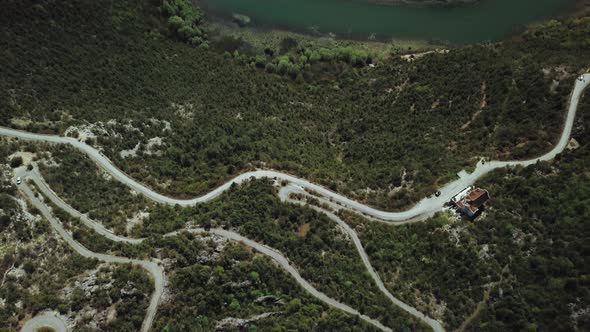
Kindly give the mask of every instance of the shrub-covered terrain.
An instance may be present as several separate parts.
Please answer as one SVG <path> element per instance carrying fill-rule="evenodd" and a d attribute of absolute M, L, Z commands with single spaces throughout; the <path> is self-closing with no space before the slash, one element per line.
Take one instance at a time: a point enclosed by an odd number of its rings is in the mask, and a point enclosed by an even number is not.
<path fill-rule="evenodd" d="M 588 17 L 562 22 L 553 22 L 505 43 L 452 49 L 449 53 L 432 54 L 410 62 L 395 57 L 372 68 L 356 68 L 342 64 L 338 73 L 330 71 L 322 75 L 323 65 L 311 66 L 315 79 L 300 83 L 252 68 L 212 51 L 191 47 L 167 36 L 171 33 L 160 2 L 129 0 L 103 6 L 93 1 L 6 1 L 0 4 L 1 20 L 0 54 L 2 81 L 0 85 L 0 124 L 38 131 L 84 135 L 89 131 L 97 136 L 87 141 L 100 146 L 104 152 L 129 174 L 166 193 L 187 197 L 202 193 L 242 171 L 256 167 L 275 168 L 299 175 L 371 204 L 392 209 L 404 208 L 433 191 L 436 185 L 448 181 L 458 171 L 475 163 L 474 155 L 495 158 L 525 158 L 548 150 L 559 132 L 574 75 L 587 65 L 589 21 Z M 121 153 L 139 145 L 138 154 L 122 157 Z M 166 120 L 170 127 L 156 125 Z"/>
<path fill-rule="evenodd" d="M 193 215 L 200 211 L 186 211 L 182 214 L 173 208 L 149 206 L 149 224 L 161 223 L 161 228 L 149 228 L 153 236 L 138 245 L 113 242 L 97 234 L 62 210 L 44 199 L 59 221 L 74 238 L 91 251 L 141 259 L 157 258 L 161 260 L 168 278 L 167 294 L 160 307 L 154 328 L 166 330 L 215 330 L 219 325 L 228 330 L 235 330 L 243 326 L 264 331 L 283 329 L 326 331 L 371 331 L 376 330 L 359 319 L 332 308 L 310 296 L 287 274 L 267 258 L 239 244 L 216 237 L 194 235 L 185 233 L 172 237 L 162 237 L 153 230 L 176 229 L 193 225 L 211 225 L 211 222 L 196 221 Z M 28 313 L 33 315 L 42 310 L 55 310 L 76 322 L 75 326 L 84 332 L 94 325 L 103 330 L 122 331 L 137 331 L 143 320 L 152 288 L 149 278 L 142 268 L 129 266 L 106 266 L 79 256 L 62 244 L 44 220 L 22 212 L 14 197 L 19 197 L 9 178 L 2 178 L 0 184 L 8 189 L 0 197 L 1 248 L 7 252 L 0 264 L 6 270 L 5 285 L 0 285 L 0 296 L 13 304 L 0 311 L 14 327 Z M 47 168 L 52 185 L 64 179 L 67 185 L 62 188 L 67 201 L 80 201 L 83 208 L 93 207 L 94 203 L 83 197 L 97 188 L 102 188 L 99 204 L 115 218 L 127 201 L 115 199 L 122 191 L 101 173 L 85 156 L 69 148 L 60 146 L 23 144 L 17 141 L 2 139 L 0 150 L 2 159 L 8 162 L 16 151 L 34 153 L 31 159 L 55 165 Z M 406 331 L 415 330 L 419 325 L 390 304 L 369 284 L 365 290 L 344 296 L 344 285 L 328 280 L 325 284 L 315 283 L 316 287 L 354 304 L 368 301 L 376 307 L 362 307 L 396 329 Z M 353 264 L 360 276 L 362 267 L 354 257 L 329 250 L 330 262 L 346 268 L 338 280 L 350 279 L 348 265 Z M 262 188 L 271 189 L 265 182 L 260 182 L 244 195 L 254 194 Z M 84 177 L 87 181 L 67 182 L 67 177 Z M 322 237 L 335 236 L 328 230 L 327 224 Z M 351 280 L 367 283 L 368 279 L 364 276 Z M 140 207 L 132 204 L 126 210 L 133 211 Z M 339 239 L 337 249 L 344 245 L 345 239 Z M 383 317 L 385 313 L 396 313 L 392 318 Z M 70 158 L 78 158 L 79 163 L 69 163 Z M 309 273 L 318 273 L 312 269 L 301 269 Z M 146 227 L 140 224 L 136 234 Z M 63 170 L 57 173 L 55 163 Z M 211 217 L 203 214 L 202 220 Z M 90 315 L 96 309 L 97 315 Z"/>
<path fill-rule="evenodd" d="M 28 209 L 25 201 L 18 197 L 16 189 L 5 175 L 12 174 L 4 169 L 7 165 L 1 163 L 0 222 L 0 309 L 0 331 L 18 331 L 25 320 L 44 310 L 55 311 L 67 318 L 76 331 L 93 331 L 97 329 L 108 331 L 138 331 L 141 325 L 153 286 L 149 278 L 141 268 L 129 265 L 102 264 L 95 260 L 84 258 L 76 253 L 53 231 L 48 222 L 35 215 L 37 211 Z M 0 145 L 0 160 L 4 160 L 12 152 L 5 140 Z"/>
<path fill-rule="evenodd" d="M 314 299 L 295 283 L 293 279 L 282 271 L 267 258 L 259 255 L 238 244 L 225 242 L 212 238 L 199 239 L 190 234 L 182 234 L 176 237 L 163 239 L 160 244 L 163 248 L 162 256 L 170 263 L 167 273 L 170 279 L 170 300 L 161 306 L 154 326 L 154 330 L 171 331 L 202 330 L 211 331 L 218 329 L 229 330 L 241 330 L 236 319 L 253 320 L 245 324 L 247 330 L 266 331 L 288 330 L 307 331 L 376 331 L 374 327 L 365 323 L 359 319 L 332 308 Z"/>
<path fill-rule="evenodd" d="M 345 219 L 355 226 L 376 270 L 380 272 L 389 288 L 406 300 L 441 318 L 451 329 L 461 326 L 474 331 L 524 330 L 531 331 L 584 331 L 590 329 L 590 316 L 587 309 L 590 304 L 588 256 L 590 234 L 587 222 L 590 215 L 590 174 L 587 167 L 590 161 L 590 97 L 587 93 L 580 108 L 573 135 L 580 145 L 577 149 L 565 152 L 556 162 L 542 163 L 526 168 L 499 170 L 488 175 L 477 185 L 489 190 L 492 198 L 484 215 L 474 222 L 461 221 L 442 215 L 425 223 L 395 227 L 363 221 L 349 214 Z M 437 312 L 443 303 L 444 310 Z M 472 315 L 471 319 L 466 323 L 466 318 Z"/>
<path fill-rule="evenodd" d="M 136 246 L 113 243 L 93 233 L 59 209 L 55 209 L 55 213 L 73 233 L 75 238 L 93 250 L 101 252 L 110 252 L 136 257 L 145 257 L 158 252 L 162 245 L 158 240 L 160 235 L 191 226 L 228 228 L 236 230 L 242 235 L 279 250 L 294 263 L 303 277 L 324 293 L 347 304 L 397 330 L 415 330 L 422 327 L 390 302 L 378 289 L 367 273 L 350 239 L 327 217 L 309 209 L 282 203 L 276 195 L 277 188 L 272 186 L 268 180 L 257 180 L 234 188 L 217 200 L 188 208 L 158 205 L 124 205 L 134 197 L 123 185 L 104 177 L 86 156 L 68 146 L 46 147 L 51 151 L 52 163 L 60 166 L 45 167 L 49 186 L 60 188 L 59 193 L 68 202 L 82 207 L 82 212 L 94 209 L 98 204 L 104 211 L 103 215 L 107 218 L 118 215 L 120 210 L 125 209 L 131 214 L 145 210 L 147 215 L 129 232 L 135 237 L 152 237 L 148 241 Z M 101 197 L 93 200 L 87 198 L 95 196 L 96 188 L 104 188 L 100 192 Z M 69 181 L 67 177 L 84 178 L 84 181 Z M 67 160 L 79 160 L 72 164 Z"/>

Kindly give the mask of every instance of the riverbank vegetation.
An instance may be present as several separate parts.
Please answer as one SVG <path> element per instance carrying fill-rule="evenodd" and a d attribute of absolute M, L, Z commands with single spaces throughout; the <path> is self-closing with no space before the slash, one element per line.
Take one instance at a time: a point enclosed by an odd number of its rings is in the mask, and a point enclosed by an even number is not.
<path fill-rule="evenodd" d="M 321 48 L 337 48 L 350 47 L 365 50 L 374 55 L 379 61 L 400 54 L 426 51 L 437 48 L 444 48 L 445 44 L 426 41 L 413 40 L 393 39 L 387 42 L 370 40 L 357 40 L 341 39 L 332 34 L 322 35 L 307 34 L 277 29 L 264 29 L 249 27 L 243 27 L 230 24 L 224 21 L 213 20 L 207 21 L 207 27 L 211 32 L 212 38 L 211 45 L 219 51 L 233 53 L 236 49 L 240 52 L 255 55 L 260 55 L 270 53 L 276 55 L 285 50 L 285 46 L 297 46 L 317 50 Z"/>
<path fill-rule="evenodd" d="M 338 62 L 343 62 L 355 67 L 359 67 L 369 64 L 375 55 L 370 53 L 359 43 L 347 46 L 330 46 L 326 44 L 322 47 L 318 47 L 315 43 L 306 43 L 305 46 L 299 44 L 299 39 L 293 38 L 284 38 L 280 44 L 280 48 L 267 47 L 263 49 L 257 49 L 248 44 L 244 39 L 222 34 L 219 29 L 213 29 L 212 41 L 216 52 L 223 53 L 226 58 L 232 57 L 243 65 L 248 65 L 254 68 L 263 69 L 268 72 L 300 79 L 304 79 L 304 73 L 310 71 L 313 64 L 320 62 L 331 64 Z M 204 49 L 209 49 L 209 28 L 204 24 L 203 13 L 195 4 L 188 0 L 167 0 L 162 2 L 161 11 L 167 18 L 168 27 L 173 37 L 194 46 L 199 46 Z M 244 24 L 250 19 L 246 16 L 235 14 L 233 18 Z"/>
<path fill-rule="evenodd" d="M 203 18 L 202 12 L 188 0 L 164 0 L 161 7 L 163 12 L 168 18 L 168 26 L 175 37 L 194 46 L 200 46 L 205 49 L 208 48 L 207 35 L 203 30 L 202 22 Z"/>
<path fill-rule="evenodd" d="M 362 49 L 350 47 L 324 48 L 315 49 L 293 46 L 293 49 L 285 50 L 283 54 L 279 56 L 269 53 L 262 55 L 251 56 L 243 55 L 236 51 L 233 54 L 233 58 L 243 64 L 263 69 L 268 73 L 276 73 L 282 75 L 287 75 L 294 79 L 304 80 L 304 77 L 308 77 L 313 65 L 323 62 L 333 66 L 337 62 L 343 62 L 355 67 L 361 67 L 371 63 L 373 55 Z"/>

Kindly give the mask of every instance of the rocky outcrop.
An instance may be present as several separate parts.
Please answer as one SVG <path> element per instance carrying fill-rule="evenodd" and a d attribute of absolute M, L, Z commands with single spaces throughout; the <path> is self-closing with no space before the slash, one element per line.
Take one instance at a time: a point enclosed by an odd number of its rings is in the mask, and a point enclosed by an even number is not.
<path fill-rule="evenodd" d="M 259 320 L 265 319 L 277 315 L 281 315 L 281 312 L 268 312 L 266 313 L 260 314 L 247 319 L 237 318 L 231 317 L 225 318 L 218 322 L 216 326 L 217 331 L 240 328 L 241 329 L 247 327 L 249 323 L 255 322 Z"/>

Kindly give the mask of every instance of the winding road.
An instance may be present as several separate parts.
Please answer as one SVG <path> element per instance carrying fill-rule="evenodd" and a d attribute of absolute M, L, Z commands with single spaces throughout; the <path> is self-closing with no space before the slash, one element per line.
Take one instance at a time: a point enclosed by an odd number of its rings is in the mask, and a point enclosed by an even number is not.
<path fill-rule="evenodd" d="M 568 110 L 562 134 L 558 143 L 551 151 L 537 158 L 521 161 L 489 161 L 484 164 L 479 163 L 473 173 L 461 172 L 465 175 L 441 188 L 439 197 L 430 197 L 422 200 L 408 210 L 399 212 L 390 212 L 379 210 L 343 196 L 321 186 L 295 176 L 271 170 L 260 170 L 244 173 L 202 196 L 188 200 L 171 198 L 158 193 L 128 176 L 118 168 L 105 156 L 95 148 L 73 138 L 38 134 L 0 127 L 0 135 L 16 137 L 23 140 L 65 144 L 69 144 L 86 154 L 102 168 L 119 181 L 136 191 L 157 202 L 171 205 L 190 206 L 216 198 L 231 187 L 234 183 L 239 184 L 251 178 L 275 178 L 287 181 L 318 193 L 330 200 L 337 202 L 343 206 L 363 214 L 385 221 L 402 222 L 410 220 L 424 220 L 440 210 L 444 204 L 465 187 L 471 185 L 484 175 L 496 169 L 511 166 L 527 166 L 540 161 L 551 160 L 565 149 L 570 137 L 580 98 L 584 90 L 590 83 L 590 74 L 585 74 L 576 80 L 569 104 Z"/>
<path fill-rule="evenodd" d="M 94 258 L 110 263 L 131 263 L 140 265 L 152 275 L 156 287 L 142 327 L 142 331 L 148 331 L 153 321 L 164 287 L 164 280 L 163 271 L 156 262 L 135 260 L 91 252 L 73 239 L 71 235 L 65 231 L 59 222 L 52 214 L 47 206 L 38 198 L 34 194 L 26 181 L 21 184 L 20 189 L 28 198 L 34 206 L 38 208 L 44 217 L 49 220 L 51 225 L 74 250 L 85 257 Z M 343 303 L 336 301 L 319 291 L 303 278 L 297 270 L 290 264 L 288 259 L 277 250 L 244 237 L 237 233 L 222 229 L 214 229 L 206 230 L 202 228 L 190 228 L 169 233 L 164 235 L 165 237 L 177 235 L 185 231 L 192 233 L 210 233 L 231 240 L 243 243 L 275 261 L 278 265 L 295 279 L 297 283 L 313 296 L 326 304 L 356 316 L 384 331 L 391 332 L 392 330 L 374 319 L 362 314 L 357 310 Z M 15 176 L 33 180 L 40 192 L 53 203 L 73 216 L 81 219 L 86 226 L 92 228 L 100 234 L 114 241 L 135 244 L 142 243 L 146 239 L 136 239 L 119 236 L 106 229 L 99 223 L 87 217 L 66 203 L 55 194 L 44 181 L 36 168 L 31 171 L 19 171 Z"/>
<path fill-rule="evenodd" d="M 313 205 L 307 205 L 303 202 L 283 197 L 287 197 L 289 196 L 280 195 L 282 200 L 298 204 L 305 205 L 317 211 L 325 214 L 330 219 L 336 222 L 351 239 L 356 248 L 359 255 L 365 267 L 381 292 L 394 304 L 410 314 L 426 323 L 436 332 L 441 332 L 445 331 L 444 328 L 440 322 L 427 316 L 426 315 L 395 297 L 391 293 L 385 286 L 383 282 L 371 264 L 368 256 L 356 231 L 340 218 L 331 212 Z"/>
<path fill-rule="evenodd" d="M 91 219 L 85 214 L 83 214 L 75 209 L 60 198 L 49 186 L 45 181 L 39 172 L 38 168 L 34 166 L 34 170 L 18 173 L 16 174 L 22 178 L 28 178 L 33 180 L 40 192 L 54 204 L 75 218 L 79 219 L 83 224 L 97 232 L 99 234 L 114 242 L 122 242 L 132 244 L 141 244 L 145 239 L 141 238 L 138 239 L 119 236 L 114 233 L 103 226 L 102 224 Z"/>
<path fill-rule="evenodd" d="M 67 332 L 68 329 L 64 320 L 59 317 L 59 313 L 55 312 L 43 312 L 38 314 L 34 317 L 27 321 L 22 328 L 21 332 L 35 332 L 42 328 L 50 328 L 57 332 Z"/>
<path fill-rule="evenodd" d="M 27 197 L 34 207 L 38 209 L 45 219 L 47 219 L 52 227 L 66 242 L 73 249 L 82 256 L 89 258 L 93 258 L 108 263 L 122 264 L 129 263 L 141 266 L 144 269 L 151 275 L 154 282 L 155 288 L 152 294 L 148 308 L 141 329 L 142 332 L 146 332 L 150 330 L 152 324 L 162 295 L 164 290 L 165 279 L 162 267 L 155 262 L 151 261 L 138 260 L 92 252 L 78 242 L 74 240 L 71 234 L 66 231 L 58 220 L 53 215 L 47 206 L 38 198 L 27 184 L 24 181 L 19 188 Z"/>
<path fill-rule="evenodd" d="M 132 189 L 159 203 L 186 206 L 209 201 L 217 197 L 230 188 L 233 183 L 238 184 L 252 178 L 275 178 L 288 181 L 292 185 L 319 193 L 328 201 L 336 203 L 341 206 L 384 222 L 403 223 L 423 220 L 441 210 L 444 204 L 462 189 L 474 183 L 484 175 L 498 168 L 517 166 L 527 166 L 540 161 L 551 160 L 565 149 L 569 140 L 580 99 L 584 90 L 590 83 L 590 74 L 585 74 L 576 80 L 560 140 L 552 150 L 538 158 L 521 161 L 491 161 L 484 164 L 480 162 L 472 174 L 462 172 L 460 178 L 440 188 L 441 196 L 423 199 L 410 209 L 402 212 L 390 212 L 379 210 L 355 201 L 298 177 L 270 170 L 260 170 L 244 173 L 202 196 L 187 200 L 174 199 L 160 194 L 128 176 L 116 167 L 109 159 L 94 148 L 73 138 L 50 135 L 36 134 L 0 127 L 0 135 L 17 137 L 24 140 L 64 144 L 69 144 L 85 153 L 109 174 Z M 35 197 L 28 186 L 22 185 L 23 191 L 64 239 L 78 252 L 84 256 L 115 263 L 134 263 L 142 266 L 151 273 L 157 286 L 141 331 L 147 331 L 152 323 L 163 288 L 163 271 L 156 263 L 93 253 L 72 239 L 51 214 L 45 205 Z M 334 300 L 316 290 L 306 281 L 297 272 L 279 252 L 234 233 L 222 230 L 211 230 L 210 232 L 245 244 L 270 257 L 294 277 L 300 285 L 317 298 L 333 306 L 352 314 L 359 314 L 356 310 Z M 372 267 L 354 231 L 336 216 L 326 211 L 321 210 L 342 226 L 351 237 L 369 272 L 380 288 L 393 302 L 412 315 L 426 323 L 436 331 L 443 331 L 442 325 L 395 298 L 389 293 Z M 124 239 L 111 233 L 103 227 L 73 209 L 64 209 L 68 212 L 81 218 L 82 222 L 112 240 L 139 243 L 142 239 Z M 38 179 L 40 190 L 59 206 L 64 202 L 56 196 L 52 200 L 51 189 Z M 367 316 L 360 316 L 366 321 L 388 332 L 390 330 Z M 281 198 L 288 199 L 288 193 Z M 204 231 L 197 228 L 198 233 Z M 35 180 L 35 175 L 30 176 Z"/>

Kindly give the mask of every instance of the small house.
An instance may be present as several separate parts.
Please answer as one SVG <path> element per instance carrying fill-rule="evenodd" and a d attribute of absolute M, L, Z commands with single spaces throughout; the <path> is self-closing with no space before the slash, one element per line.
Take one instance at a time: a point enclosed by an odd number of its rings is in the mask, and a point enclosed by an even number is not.
<path fill-rule="evenodd" d="M 457 211 L 467 218 L 472 219 L 476 218 L 481 212 L 484 205 L 490 198 L 488 191 L 478 188 L 471 191 L 466 195 L 459 201 L 455 202 L 455 204 Z"/>

